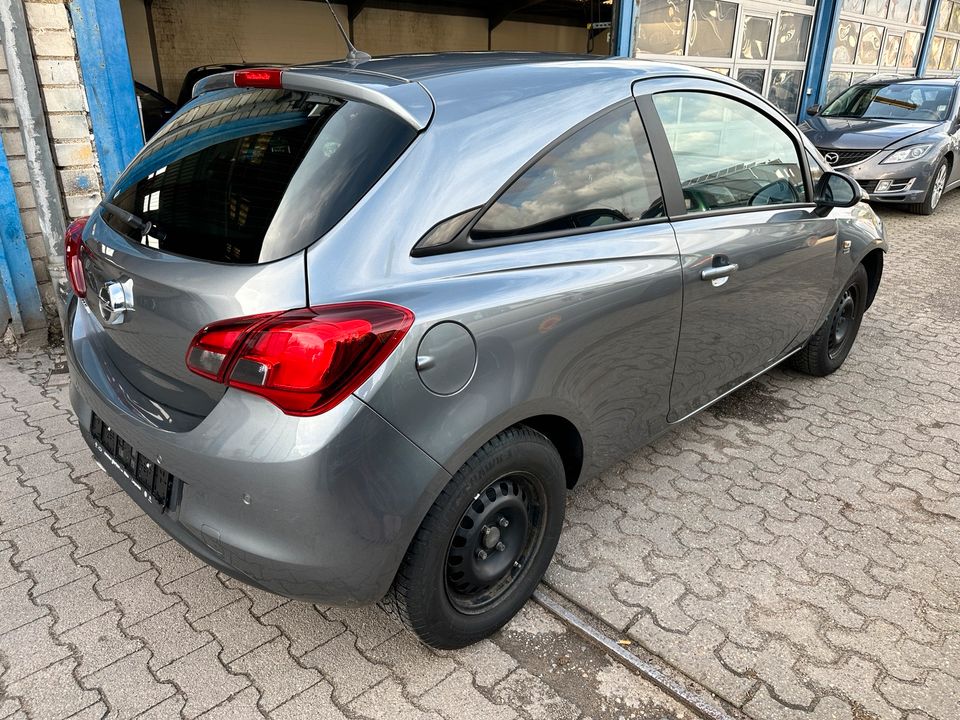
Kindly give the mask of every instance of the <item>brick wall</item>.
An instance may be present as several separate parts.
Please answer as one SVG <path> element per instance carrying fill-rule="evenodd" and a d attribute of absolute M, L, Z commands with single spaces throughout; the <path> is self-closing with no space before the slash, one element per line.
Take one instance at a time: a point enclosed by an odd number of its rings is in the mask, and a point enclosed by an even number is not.
<path fill-rule="evenodd" d="M 63 0 L 25 2 L 27 22 L 33 48 L 58 179 L 68 220 L 91 212 L 100 199 L 101 185 L 95 150 L 93 146 L 86 98 L 82 87 L 75 43 L 67 8 Z M 47 266 L 48 246 L 41 233 L 35 194 L 35 183 L 28 170 L 19 125 L 19 117 L 13 103 L 4 55 L 0 55 L 4 68 L 0 75 L 0 127 L 36 277 L 45 309 L 52 318 L 56 315 L 55 296 Z M 63 239 L 55 238 L 58 247 Z"/>

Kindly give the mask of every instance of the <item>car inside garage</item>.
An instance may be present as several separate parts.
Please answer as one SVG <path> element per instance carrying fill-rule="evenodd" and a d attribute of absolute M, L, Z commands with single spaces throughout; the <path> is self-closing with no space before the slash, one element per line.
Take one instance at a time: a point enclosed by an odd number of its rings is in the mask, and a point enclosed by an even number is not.
<path fill-rule="evenodd" d="M 198 67 L 244 64 L 288 64 L 335 59 L 345 56 L 346 48 L 326 2 L 314 0 L 121 0 L 121 9 L 132 71 L 145 114 L 168 99 L 173 107 L 180 104 L 202 71 L 187 75 Z M 331 6 L 356 47 L 372 55 L 452 51 L 537 51 L 610 55 L 613 23 L 618 3 L 614 0 L 431 0 L 416 2 L 405 0 L 356 0 Z"/>

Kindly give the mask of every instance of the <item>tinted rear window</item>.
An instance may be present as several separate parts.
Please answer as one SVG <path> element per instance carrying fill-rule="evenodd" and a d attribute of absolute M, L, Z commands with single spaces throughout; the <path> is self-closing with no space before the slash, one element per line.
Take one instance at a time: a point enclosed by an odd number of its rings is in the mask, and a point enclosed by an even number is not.
<path fill-rule="evenodd" d="M 109 202 L 137 218 L 132 222 L 105 207 L 103 216 L 112 227 L 132 240 L 170 253 L 206 260 L 233 263 L 256 263 L 284 257 L 304 248 L 323 235 L 345 215 L 395 161 L 412 140 L 416 132 L 396 116 L 373 106 L 279 90 L 231 90 L 212 93 L 167 124 L 141 153 L 120 180 Z"/>

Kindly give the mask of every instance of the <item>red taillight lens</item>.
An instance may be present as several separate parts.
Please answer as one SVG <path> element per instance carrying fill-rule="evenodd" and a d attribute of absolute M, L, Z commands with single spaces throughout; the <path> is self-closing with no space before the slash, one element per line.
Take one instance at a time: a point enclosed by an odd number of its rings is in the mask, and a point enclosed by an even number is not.
<path fill-rule="evenodd" d="M 234 82 L 237 87 L 247 87 L 277 89 L 281 88 L 282 73 L 281 69 L 269 68 L 263 69 L 251 69 L 234 71 Z"/>
<path fill-rule="evenodd" d="M 84 298 L 86 294 L 86 287 L 81 258 L 81 254 L 83 250 L 82 233 L 90 217 L 82 217 L 73 221 L 68 227 L 65 233 L 64 246 L 65 265 L 68 278 L 75 294 L 80 298 Z"/>
<path fill-rule="evenodd" d="M 358 387 L 383 363 L 411 327 L 414 317 L 411 311 L 396 305 L 376 302 L 358 302 L 294 310 L 281 314 L 243 318 L 215 323 L 201 330 L 194 339 L 187 354 L 187 366 L 196 373 L 237 388 L 263 396 L 291 415 L 315 415 L 330 409 Z"/>

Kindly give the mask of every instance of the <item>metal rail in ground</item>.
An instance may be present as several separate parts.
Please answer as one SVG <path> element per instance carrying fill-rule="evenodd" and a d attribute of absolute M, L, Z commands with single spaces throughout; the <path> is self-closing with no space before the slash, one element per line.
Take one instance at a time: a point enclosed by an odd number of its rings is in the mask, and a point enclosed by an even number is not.
<path fill-rule="evenodd" d="M 533 599 L 544 608 L 583 637 L 601 646 L 619 662 L 652 683 L 705 720 L 737 720 L 716 704 L 672 678 L 655 666 L 626 650 L 600 630 L 593 626 L 552 598 L 542 590 L 538 589 L 533 595 Z"/>

